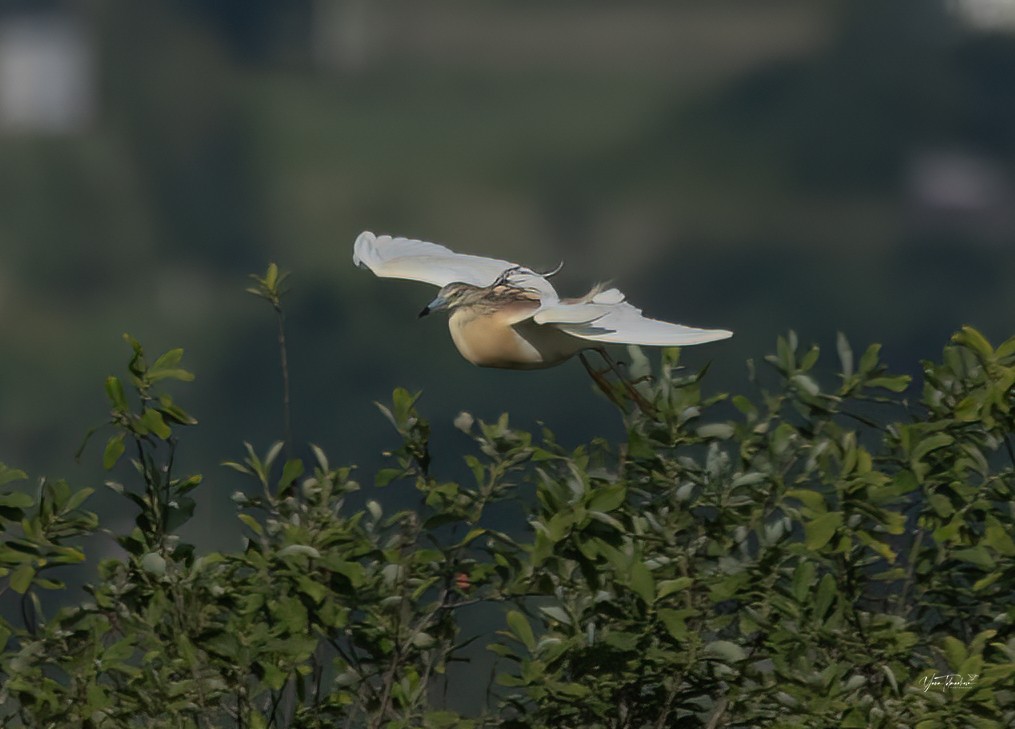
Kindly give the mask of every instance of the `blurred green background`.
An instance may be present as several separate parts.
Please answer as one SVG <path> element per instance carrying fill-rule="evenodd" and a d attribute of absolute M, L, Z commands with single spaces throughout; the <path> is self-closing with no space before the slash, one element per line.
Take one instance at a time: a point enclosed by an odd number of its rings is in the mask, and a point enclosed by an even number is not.
<path fill-rule="evenodd" d="M 93 443 L 79 466 L 72 457 L 85 431 L 105 418 L 103 379 L 126 365 L 125 330 L 155 353 L 180 345 L 198 378 L 178 398 L 202 423 L 183 445 L 184 466 L 208 477 L 193 529 L 216 547 L 237 480 L 217 462 L 241 455 L 243 439 L 262 449 L 281 435 L 279 372 L 271 311 L 242 290 L 271 259 L 292 272 L 288 314 L 295 441 L 316 441 L 337 462 L 359 463 L 366 482 L 394 434 L 372 405 L 398 385 L 425 390 L 421 409 L 433 419 L 436 468 L 450 469 L 469 442 L 450 425 L 461 409 L 489 419 L 507 409 L 522 428 L 545 422 L 566 444 L 621 432 L 620 420 L 575 362 L 542 373 L 477 370 L 457 356 L 441 318 L 415 319 L 433 291 L 421 284 L 379 280 L 351 264 L 351 243 L 362 229 L 418 237 L 539 267 L 566 262 L 557 287 L 573 295 L 608 277 L 651 316 L 737 332 L 729 342 L 685 350 L 688 367 L 712 363 L 711 389 L 743 389 L 745 359 L 762 355 L 787 328 L 831 351 L 837 329 L 858 346 L 884 340 L 886 358 L 901 368 L 938 355 L 949 334 L 968 322 L 996 341 L 1012 334 L 1015 270 L 1015 3 L 1010 0 L 810 0 L 659 2 L 328 0 L 9 2 L 0 3 L 0 461 L 82 485 L 101 483 L 101 442 Z"/>

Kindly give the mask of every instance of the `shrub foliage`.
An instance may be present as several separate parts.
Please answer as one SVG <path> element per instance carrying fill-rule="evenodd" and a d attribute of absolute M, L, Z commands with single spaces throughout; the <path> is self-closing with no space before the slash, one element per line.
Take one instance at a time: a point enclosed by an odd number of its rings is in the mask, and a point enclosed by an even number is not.
<path fill-rule="evenodd" d="M 430 461 L 428 423 L 417 410 L 417 396 L 398 388 L 383 410 L 401 439 L 367 487 L 312 445 L 307 459 L 284 458 L 282 442 L 223 464 L 246 475 L 251 488 L 233 496 L 246 538 L 243 551 L 200 554 L 178 535 L 205 487 L 201 477 L 176 474 L 173 458 L 193 418 L 161 390 L 164 380 L 189 380 L 178 348 L 150 361 L 132 338 L 127 374 L 105 382 L 111 410 L 102 462 L 123 481 L 108 483 L 137 514 L 129 530 L 107 528 L 85 507 L 92 490 L 42 480 L 34 490 L 19 487 L 23 472 L 0 466 L 0 601 L 0 718 L 4 727 L 754 727 L 979 727 L 1015 725 L 1015 455 L 1012 444 L 1015 337 L 996 348 L 967 327 L 945 348 L 941 362 L 923 362 L 921 384 L 885 371 L 875 344 L 857 358 L 840 335 L 838 382 L 828 387 L 814 374 L 820 351 L 800 347 L 794 334 L 780 339 L 763 372 L 750 365 L 749 395 L 706 395 L 702 373 L 688 375 L 678 365 L 678 350 L 666 350 L 655 368 L 635 349 L 630 372 L 647 407 L 625 409 L 626 440 L 563 448 L 547 429 L 537 434 L 461 414 L 455 422 L 475 446 L 465 460 L 473 478 L 460 483 L 440 477 L 448 465 Z M 81 596 L 55 577 L 107 537 L 117 542 L 116 556 L 101 560 Z M 419 506 L 387 513 L 380 497 L 360 494 L 392 483 L 418 492 Z M 450 668 L 480 654 L 495 659 L 495 677 Z M 478 688 L 487 694 L 485 710 L 466 716 L 455 697 Z M 466 629 L 468 611 L 485 616 L 486 629 Z M 613 397 L 624 404 L 629 393 L 618 385 Z"/>

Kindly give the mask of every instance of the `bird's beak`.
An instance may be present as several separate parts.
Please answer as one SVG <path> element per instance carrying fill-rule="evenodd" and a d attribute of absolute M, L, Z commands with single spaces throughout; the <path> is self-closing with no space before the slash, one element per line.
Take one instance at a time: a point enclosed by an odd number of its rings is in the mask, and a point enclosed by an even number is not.
<path fill-rule="evenodd" d="M 421 310 L 418 316 L 420 318 L 426 316 L 431 312 L 440 310 L 446 308 L 447 304 L 446 300 L 440 296 L 437 297 Z"/>

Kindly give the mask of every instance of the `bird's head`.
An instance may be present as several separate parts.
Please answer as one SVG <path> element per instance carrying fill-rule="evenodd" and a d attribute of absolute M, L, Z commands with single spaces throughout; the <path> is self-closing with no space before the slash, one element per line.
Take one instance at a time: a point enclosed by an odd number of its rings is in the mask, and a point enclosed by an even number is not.
<path fill-rule="evenodd" d="M 459 282 L 452 282 L 442 287 L 435 298 L 420 312 L 419 317 L 423 317 L 434 311 L 445 310 L 451 311 L 458 307 L 471 305 L 482 298 L 483 289 L 470 284 Z"/>

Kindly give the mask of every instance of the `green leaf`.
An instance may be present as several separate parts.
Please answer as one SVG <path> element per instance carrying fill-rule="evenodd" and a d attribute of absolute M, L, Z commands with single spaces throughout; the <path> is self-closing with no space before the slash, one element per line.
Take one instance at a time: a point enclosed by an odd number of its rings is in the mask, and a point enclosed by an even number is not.
<path fill-rule="evenodd" d="M 1004 362 L 1015 356 L 1015 336 L 1012 336 L 998 347 L 995 353 L 995 355 L 999 361 Z"/>
<path fill-rule="evenodd" d="M 319 559 L 321 556 L 320 552 L 312 546 L 300 544 L 291 544 L 278 551 L 278 557 L 282 558 L 294 555 L 300 555 L 307 556 L 314 559 Z"/>
<path fill-rule="evenodd" d="M 952 341 L 965 347 L 972 350 L 982 362 L 993 362 L 995 355 L 993 348 L 989 342 L 979 331 L 972 327 L 967 325 L 962 327 L 962 329 L 952 337 Z"/>
<path fill-rule="evenodd" d="M 192 416 L 181 408 L 173 404 L 172 398 L 167 394 L 162 394 L 159 398 L 159 404 L 157 408 L 165 417 L 178 424 L 191 426 L 198 423 L 197 419 Z"/>
<path fill-rule="evenodd" d="M 556 606 L 542 606 L 538 610 L 550 619 L 566 625 L 571 625 L 572 621 L 569 615 L 562 607 Z"/>
<path fill-rule="evenodd" d="M 141 557 L 141 566 L 143 570 L 157 577 L 161 577 L 165 575 L 167 568 L 167 562 L 163 556 L 154 552 L 150 552 Z"/>
<path fill-rule="evenodd" d="M 263 281 L 266 289 L 270 291 L 274 291 L 278 283 L 279 271 L 278 265 L 274 262 L 270 262 L 266 271 L 266 274 Z"/>
<path fill-rule="evenodd" d="M 1007 530 L 996 517 L 989 515 L 986 518 L 986 526 L 984 543 L 999 553 L 1005 556 L 1015 556 L 1015 542 Z"/>
<path fill-rule="evenodd" d="M 287 460 L 284 465 L 282 474 L 278 483 L 279 489 L 285 489 L 304 474 L 304 466 L 300 458 Z"/>
<path fill-rule="evenodd" d="M 358 588 L 363 584 L 366 578 L 366 572 L 364 566 L 356 562 L 351 562 L 342 560 L 332 556 L 333 557 L 326 557 L 323 564 L 328 569 L 347 578 L 353 588 Z"/>
<path fill-rule="evenodd" d="M 117 410 L 124 411 L 128 410 L 128 406 L 121 381 L 115 376 L 106 377 L 105 386 L 107 394 L 112 404 Z"/>
<path fill-rule="evenodd" d="M 23 480 L 27 480 L 27 475 L 24 471 L 7 467 L 7 466 L 0 461 L 0 487 L 14 481 Z"/>
<path fill-rule="evenodd" d="M 629 584 L 632 590 L 647 604 L 651 604 L 655 599 L 656 594 L 655 587 L 655 582 L 650 570 L 643 562 L 636 561 L 630 566 L 629 579 Z"/>
<path fill-rule="evenodd" d="M 241 521 L 257 535 L 262 535 L 264 532 L 263 528 L 259 522 L 251 515 L 242 513 L 237 515 Z"/>
<path fill-rule="evenodd" d="M 671 637 L 678 641 L 684 641 L 688 636 L 688 628 L 685 621 L 689 617 L 696 615 L 698 611 L 692 608 L 676 609 L 664 608 L 660 608 L 657 613 Z"/>
<path fill-rule="evenodd" d="M 392 403 L 393 409 L 389 412 L 393 417 L 393 423 L 397 429 L 401 432 L 410 425 L 409 421 L 411 413 L 416 402 L 422 394 L 419 392 L 413 394 L 404 388 L 398 387 L 393 390 L 392 397 Z"/>
<path fill-rule="evenodd" d="M 657 600 L 674 593 L 681 592 L 691 586 L 693 583 L 692 577 L 682 577 L 678 578 L 659 581 L 657 585 Z"/>
<path fill-rule="evenodd" d="M 50 547 L 50 553 L 48 557 L 49 564 L 75 564 L 84 561 L 85 555 L 81 550 L 73 547 L 65 546 L 59 546 L 57 547 Z"/>
<path fill-rule="evenodd" d="M 520 612 L 516 610 L 510 610 L 506 617 L 507 622 L 513 634 L 530 652 L 534 652 L 536 647 L 535 638 L 530 624 L 527 618 Z"/>
<path fill-rule="evenodd" d="M 94 493 L 95 489 L 90 487 L 85 487 L 73 493 L 67 500 L 62 509 L 65 512 L 70 512 L 75 510 L 78 508 Z"/>
<path fill-rule="evenodd" d="M 882 663 L 881 668 L 887 679 L 894 693 L 898 696 L 899 690 L 898 683 L 893 671 L 887 664 Z"/>
<path fill-rule="evenodd" d="M 792 592 L 798 603 L 804 603 L 808 594 L 809 594 L 813 587 L 816 570 L 814 563 L 808 560 L 800 563 L 795 570 L 792 585 Z"/>
<path fill-rule="evenodd" d="M 798 373 L 794 375 L 790 378 L 790 382 L 800 391 L 809 396 L 814 397 L 820 394 L 820 388 L 816 381 L 811 377 L 807 375 Z"/>
<path fill-rule="evenodd" d="M 942 643 L 942 650 L 950 667 L 954 670 L 958 670 L 967 657 L 967 649 L 963 642 L 952 636 L 948 635 L 943 638 Z"/>
<path fill-rule="evenodd" d="M 123 661 L 128 659 L 134 654 L 134 646 L 131 638 L 124 638 L 114 643 L 103 651 L 102 656 L 102 660 L 107 663 Z"/>
<path fill-rule="evenodd" d="M 813 613 L 816 618 L 820 620 L 824 619 L 836 596 L 837 590 L 837 586 L 834 577 L 830 574 L 825 574 L 819 583 L 814 600 L 814 608 Z"/>
<path fill-rule="evenodd" d="M 171 379 L 189 382 L 195 379 L 194 374 L 187 370 L 180 368 L 174 368 L 170 369 L 164 369 L 156 371 L 149 371 L 147 374 L 148 381 L 153 383 L 165 379 Z"/>
<path fill-rule="evenodd" d="M 300 591 L 310 597 L 315 603 L 320 604 L 328 594 L 328 589 L 308 575 L 300 575 L 297 579 L 297 583 Z"/>
<path fill-rule="evenodd" d="M 472 729 L 476 725 L 472 720 L 463 719 L 456 711 L 439 710 L 434 711 L 428 711 L 424 716 L 424 722 L 420 725 L 432 729 Z"/>
<path fill-rule="evenodd" d="M 911 457 L 912 461 L 919 461 L 931 451 L 950 445 L 954 442 L 954 438 L 946 433 L 936 433 L 921 439 L 911 451 Z"/>
<path fill-rule="evenodd" d="M 168 505 L 168 512 L 166 522 L 166 529 L 171 532 L 174 531 L 191 519 L 196 507 L 196 503 L 191 497 L 180 496 Z"/>
<path fill-rule="evenodd" d="M 154 409 L 146 408 L 142 411 L 141 421 L 149 431 L 162 440 L 166 440 L 171 436 L 172 432 L 168 425 L 167 426 L 160 412 Z"/>
<path fill-rule="evenodd" d="M 858 372 L 861 376 L 865 376 L 875 369 L 878 364 L 879 356 L 881 345 L 876 343 L 870 345 L 861 357 L 858 368 Z"/>
<path fill-rule="evenodd" d="M 801 360 L 799 367 L 800 370 L 805 372 L 811 369 L 815 365 L 819 358 L 820 354 L 820 348 L 816 345 L 812 345 L 811 349 L 807 352 Z"/>
<path fill-rule="evenodd" d="M 605 644 L 620 651 L 628 652 L 637 650 L 639 639 L 638 634 L 627 631 L 619 630 L 611 630 L 604 635 L 602 639 Z"/>
<path fill-rule="evenodd" d="M 841 331 L 837 333 L 836 345 L 843 375 L 848 379 L 853 373 L 854 362 L 852 350 L 845 335 Z"/>
<path fill-rule="evenodd" d="M 935 492 L 928 496 L 928 501 L 935 513 L 942 518 L 948 518 L 955 512 L 950 499 L 944 494 Z"/>
<path fill-rule="evenodd" d="M 908 375 L 896 375 L 894 376 L 882 376 L 869 379 L 866 384 L 870 387 L 879 387 L 897 393 L 904 392 L 908 387 L 912 378 Z"/>
<path fill-rule="evenodd" d="M 489 533 L 487 529 L 479 527 L 477 527 L 470 530 L 460 541 L 455 544 L 455 548 L 459 548 L 464 547 L 470 544 L 479 537 Z"/>
<path fill-rule="evenodd" d="M 622 505 L 626 499 L 627 489 L 625 485 L 605 485 L 596 488 L 592 493 L 587 505 L 589 510 L 603 512 L 610 512 Z"/>
<path fill-rule="evenodd" d="M 144 356 L 143 349 L 140 343 L 128 333 L 123 333 L 123 340 L 132 348 L 133 354 L 131 359 L 128 364 L 128 368 L 133 375 L 140 377 L 144 374 L 146 367 L 144 360 Z"/>
<path fill-rule="evenodd" d="M 245 475 L 255 475 L 254 471 L 250 468 L 248 466 L 231 461 L 224 461 L 220 463 L 221 466 L 229 468 Z"/>
<path fill-rule="evenodd" d="M 183 348 L 175 348 L 169 350 L 156 359 L 154 363 L 150 366 L 149 371 L 175 368 L 181 361 L 184 352 Z"/>
<path fill-rule="evenodd" d="M 22 492 L 15 491 L 2 494 L 0 494 L 0 507 L 6 507 L 22 509 L 32 507 L 36 500 L 29 494 Z"/>
<path fill-rule="evenodd" d="M 398 468 L 380 468 L 375 475 L 375 485 L 379 487 L 384 487 L 388 485 L 393 481 L 404 476 L 406 472 L 404 469 Z"/>
<path fill-rule="evenodd" d="M 732 398 L 732 403 L 739 411 L 750 419 L 753 419 L 757 414 L 757 409 L 749 399 L 742 395 L 737 395 Z"/>
<path fill-rule="evenodd" d="M 805 507 L 815 513 L 824 514 L 827 510 L 825 500 L 825 496 L 820 492 L 810 489 L 790 489 L 785 492 L 785 496 L 789 498 L 795 499 L 803 503 Z"/>
<path fill-rule="evenodd" d="M 795 340 L 795 333 L 790 331 L 790 341 L 780 335 L 777 339 L 776 349 L 777 365 L 782 372 L 787 375 L 792 374 L 795 370 L 795 348 L 790 343 Z"/>
<path fill-rule="evenodd" d="M 770 477 L 766 474 L 761 472 L 749 472 L 735 478 L 731 483 L 731 487 L 736 488 L 753 485 L 764 482 Z"/>
<path fill-rule="evenodd" d="M 418 632 L 412 636 L 411 641 L 414 647 L 425 650 L 431 647 L 436 643 L 436 639 L 428 633 L 424 632 Z"/>
<path fill-rule="evenodd" d="M 109 470 L 113 468 L 125 451 L 124 439 L 125 435 L 122 431 L 110 437 L 106 445 L 102 461 L 104 469 Z"/>
<path fill-rule="evenodd" d="M 978 592 L 995 583 L 1004 575 L 999 571 L 994 571 L 988 573 L 983 577 L 975 582 L 972 587 L 974 592 Z"/>
<path fill-rule="evenodd" d="M 13 571 L 10 577 L 9 584 L 12 589 L 19 594 L 24 594 L 29 588 L 36 573 L 36 569 L 29 563 L 23 563 Z"/>
<path fill-rule="evenodd" d="M 953 555 L 957 559 L 972 564 L 985 570 L 993 570 L 995 567 L 995 562 L 988 551 L 983 545 L 970 548 L 956 550 Z"/>
<path fill-rule="evenodd" d="M 327 472 L 329 471 L 329 463 L 326 455 L 323 449 L 322 449 L 317 445 L 311 442 L 310 447 L 314 455 L 318 465 L 322 471 Z"/>
<path fill-rule="evenodd" d="M 274 441 L 267 451 L 264 458 L 261 462 L 263 470 L 266 472 L 270 471 L 275 461 L 284 448 L 284 441 Z"/>
<path fill-rule="evenodd" d="M 731 438 L 735 433 L 735 429 L 733 425 L 726 423 L 709 423 L 698 427 L 695 432 L 698 437 L 706 439 L 712 439 L 725 440 Z"/>
<path fill-rule="evenodd" d="M 722 661 L 729 664 L 736 663 L 746 660 L 747 656 L 746 651 L 740 646 L 727 640 L 716 640 L 705 645 L 702 650 L 703 657 Z"/>
<path fill-rule="evenodd" d="M 819 550 L 829 542 L 838 528 L 842 525 L 843 517 L 842 512 L 828 512 L 805 524 L 805 546 L 812 550 Z"/>

